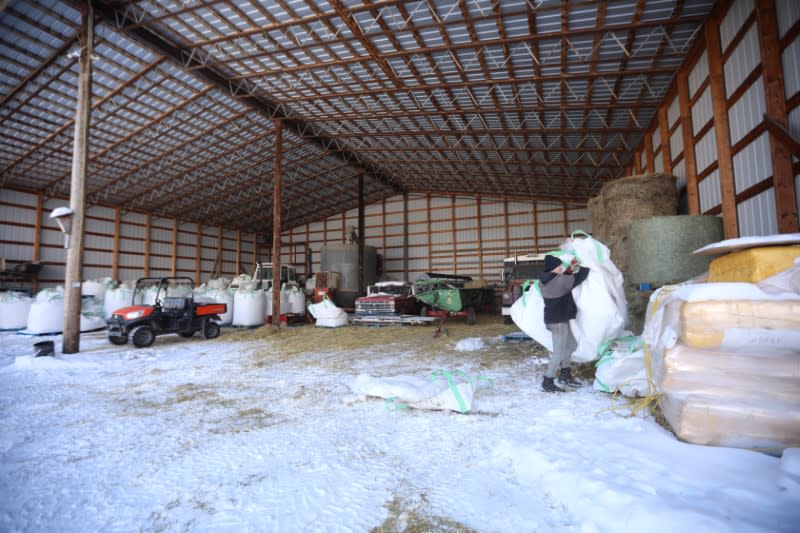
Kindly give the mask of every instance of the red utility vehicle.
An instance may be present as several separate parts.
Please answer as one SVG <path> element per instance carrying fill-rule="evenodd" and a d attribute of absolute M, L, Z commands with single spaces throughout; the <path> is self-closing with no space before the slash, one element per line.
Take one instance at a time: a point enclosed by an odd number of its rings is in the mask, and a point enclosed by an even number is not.
<path fill-rule="evenodd" d="M 174 333 L 187 338 L 200 331 L 205 339 L 213 339 L 220 335 L 220 327 L 217 322 L 228 307 L 223 303 L 205 303 L 195 302 L 193 297 L 194 281 L 187 277 L 166 277 L 164 278 L 142 278 L 138 280 L 134 292 L 131 306 L 116 310 L 107 321 L 108 340 L 115 345 L 125 345 L 129 338 L 134 345 L 139 348 L 151 346 L 158 335 Z"/>

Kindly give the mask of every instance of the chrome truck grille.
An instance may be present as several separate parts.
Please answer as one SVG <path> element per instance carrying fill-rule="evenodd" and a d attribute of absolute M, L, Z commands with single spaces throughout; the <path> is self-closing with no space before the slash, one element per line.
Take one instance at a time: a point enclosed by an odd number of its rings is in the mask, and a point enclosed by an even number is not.
<path fill-rule="evenodd" d="M 394 302 L 392 301 L 358 301 L 356 304 L 356 312 L 359 313 L 371 314 L 390 313 L 395 313 Z"/>

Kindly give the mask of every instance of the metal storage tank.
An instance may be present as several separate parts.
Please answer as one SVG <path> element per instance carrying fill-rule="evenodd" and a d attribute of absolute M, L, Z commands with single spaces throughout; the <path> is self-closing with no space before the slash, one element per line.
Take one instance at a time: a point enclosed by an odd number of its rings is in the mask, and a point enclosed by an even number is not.
<path fill-rule="evenodd" d="M 358 285 L 358 271 L 359 253 L 357 244 L 328 244 L 321 247 L 320 271 L 339 272 L 339 285 L 334 292 L 333 299 L 337 306 L 351 308 L 355 307 L 355 299 L 363 294 Z M 377 280 L 377 248 L 370 246 L 364 245 L 364 286 L 374 284 Z"/>

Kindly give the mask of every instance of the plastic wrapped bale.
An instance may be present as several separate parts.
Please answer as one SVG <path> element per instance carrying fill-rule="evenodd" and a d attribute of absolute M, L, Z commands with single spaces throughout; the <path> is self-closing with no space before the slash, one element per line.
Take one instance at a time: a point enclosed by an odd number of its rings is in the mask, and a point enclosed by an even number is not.
<path fill-rule="evenodd" d="M 249 327 L 254 326 L 259 326 L 265 324 L 266 310 L 266 300 L 264 290 L 238 289 L 235 294 L 234 299 L 232 325 Z"/>
<path fill-rule="evenodd" d="M 34 300 L 25 293 L 21 292 L 8 291 L 10 292 L 0 292 L 0 330 L 20 330 L 26 327 L 31 304 Z"/>
<path fill-rule="evenodd" d="M 104 304 L 104 314 L 105 318 L 110 318 L 115 310 L 132 305 L 133 291 L 128 285 L 123 284 L 115 288 L 105 291 Z"/>
<path fill-rule="evenodd" d="M 651 374 L 662 396 L 659 404 L 666 420 L 679 438 L 690 443 L 760 449 L 771 452 L 800 445 L 800 349 L 800 294 L 783 292 L 773 295 L 750 283 L 688 283 L 683 285 L 662 287 L 651 296 L 643 335 L 651 356 Z"/>
<path fill-rule="evenodd" d="M 58 333 L 63 332 L 64 318 L 64 294 L 63 287 L 59 287 L 55 289 L 44 289 L 37 294 L 35 301 L 31 304 L 28 315 L 26 331 L 35 334 Z"/>
<path fill-rule="evenodd" d="M 714 256 L 692 255 L 692 251 L 723 239 L 722 219 L 715 216 L 689 215 L 655 217 L 633 222 L 628 233 L 627 246 L 627 256 L 628 267 L 626 279 L 633 284 L 647 283 L 654 287 L 683 282 L 707 271 Z"/>

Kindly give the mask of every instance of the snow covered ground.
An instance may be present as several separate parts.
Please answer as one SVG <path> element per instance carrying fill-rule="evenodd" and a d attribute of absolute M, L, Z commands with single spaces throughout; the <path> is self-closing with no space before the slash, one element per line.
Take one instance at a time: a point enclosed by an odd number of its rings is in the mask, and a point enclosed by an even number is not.
<path fill-rule="evenodd" d="M 587 387 L 557 396 L 541 392 L 538 385 L 547 358 L 536 355 L 533 343 L 504 342 L 499 334 L 516 329 L 481 315 L 477 326 L 448 323 L 448 335 L 432 339 L 433 327 L 262 328 L 249 331 L 225 330 L 216 341 L 163 336 L 150 349 L 111 346 L 100 333 L 82 335 L 79 355 L 33 358 L 32 343 L 48 339 L 0 332 L 0 531 L 272 531 L 276 532 L 449 531 L 512 532 L 551 531 L 609 532 L 794 531 L 800 530 L 800 469 L 789 460 L 797 449 L 785 454 L 785 460 L 753 451 L 698 446 L 681 443 L 651 418 L 624 418 L 611 408 L 618 402 Z M 380 377 L 403 375 L 426 377 L 439 368 L 492 378 L 494 388 L 478 388 L 470 414 L 410 409 L 390 411 L 382 399 L 357 397 L 349 388 L 358 374 Z"/>

